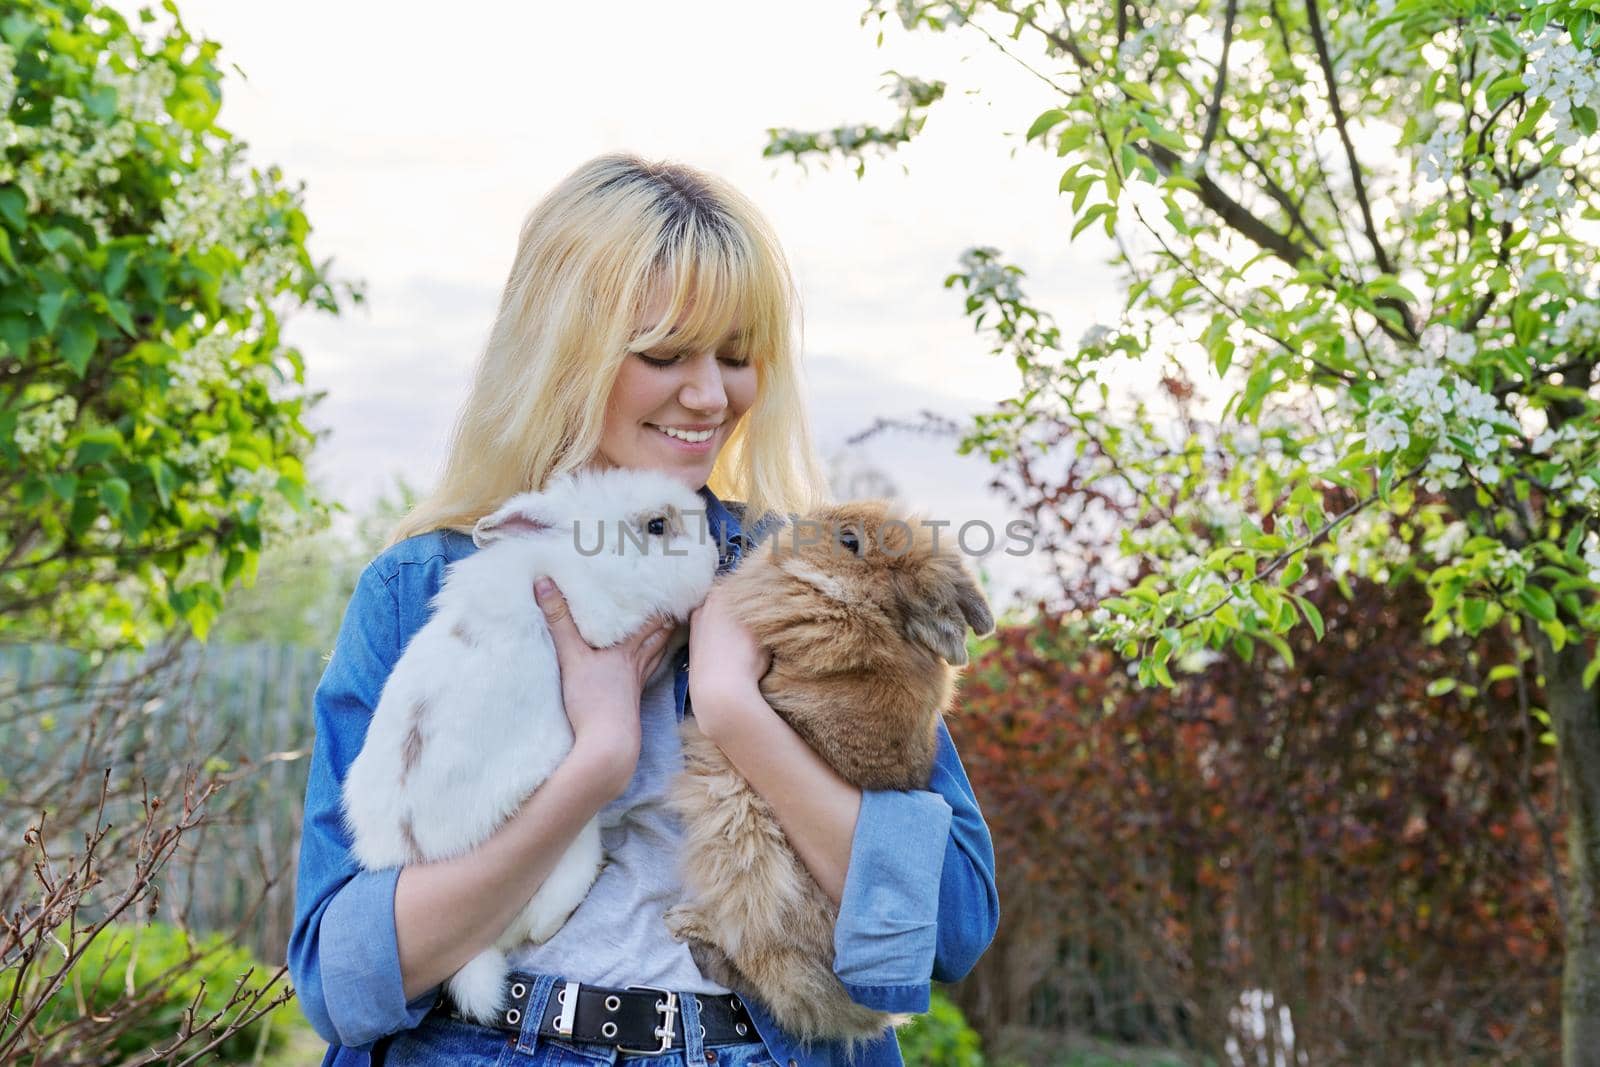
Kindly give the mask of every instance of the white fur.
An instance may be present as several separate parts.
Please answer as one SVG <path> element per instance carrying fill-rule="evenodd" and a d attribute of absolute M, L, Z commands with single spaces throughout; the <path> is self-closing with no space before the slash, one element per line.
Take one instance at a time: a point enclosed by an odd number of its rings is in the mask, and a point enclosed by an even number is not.
<path fill-rule="evenodd" d="M 716 570 L 717 550 L 704 522 L 702 498 L 682 484 L 654 471 L 613 470 L 564 476 L 540 493 L 521 494 L 478 523 L 473 535 L 481 550 L 451 565 L 432 604 L 433 616 L 413 637 L 388 678 L 361 751 L 344 781 L 344 809 L 356 859 L 369 870 L 465 854 L 491 836 L 569 753 L 573 737 L 564 709 L 555 648 L 532 588 L 537 576 L 551 576 L 566 599 L 575 625 L 591 646 L 606 647 L 637 631 L 651 615 L 683 620 L 706 597 Z M 462 1012 L 483 1022 L 498 1015 L 507 964 L 504 949 L 551 937 L 586 895 L 602 864 L 598 821 L 590 821 L 496 944 L 467 963 L 446 985 Z M 649 517 L 667 516 L 666 535 L 641 535 Z M 673 642 L 680 647 L 687 631 L 680 625 Z"/>

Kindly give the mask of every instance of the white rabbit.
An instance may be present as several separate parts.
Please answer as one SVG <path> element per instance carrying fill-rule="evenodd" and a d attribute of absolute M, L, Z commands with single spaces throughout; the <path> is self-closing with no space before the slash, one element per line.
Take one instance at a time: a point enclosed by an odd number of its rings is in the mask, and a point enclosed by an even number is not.
<path fill-rule="evenodd" d="M 412 638 L 384 686 L 364 743 L 345 780 L 342 800 L 356 858 L 368 870 L 452 857 L 473 849 L 498 829 L 568 753 L 574 739 L 565 713 L 555 648 L 532 588 L 537 577 L 549 575 L 564 595 L 577 629 L 591 646 L 607 647 L 636 631 L 653 615 L 684 621 L 709 591 L 719 557 L 698 494 L 663 474 L 623 469 L 563 476 L 538 493 L 519 494 L 476 524 L 472 537 L 481 550 L 450 565 L 427 622 Z M 586 895 L 603 863 L 598 822 L 591 819 L 503 936 L 447 980 L 448 992 L 464 1015 L 488 1023 L 500 1012 L 508 966 L 504 949 L 550 938 Z M 679 647 L 688 632 L 681 624 L 672 638 Z"/>

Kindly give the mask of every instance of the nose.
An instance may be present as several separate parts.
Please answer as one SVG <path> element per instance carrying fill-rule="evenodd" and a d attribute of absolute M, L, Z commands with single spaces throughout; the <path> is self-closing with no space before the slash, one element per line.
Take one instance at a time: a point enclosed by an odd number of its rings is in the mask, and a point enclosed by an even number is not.
<path fill-rule="evenodd" d="M 709 415 L 719 414 L 727 407 L 727 396 L 722 377 L 722 368 L 713 351 L 705 351 L 685 361 L 686 377 L 678 393 L 679 402 L 687 409 Z"/>

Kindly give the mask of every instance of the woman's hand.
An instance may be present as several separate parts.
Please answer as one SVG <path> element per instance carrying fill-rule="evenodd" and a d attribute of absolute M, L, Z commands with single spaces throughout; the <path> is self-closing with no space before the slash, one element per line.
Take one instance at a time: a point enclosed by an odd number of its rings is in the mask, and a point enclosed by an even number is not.
<path fill-rule="evenodd" d="M 641 750 L 640 701 L 643 684 L 661 663 L 672 627 L 672 620 L 650 620 L 631 636 L 609 648 L 597 649 L 589 645 L 577 630 L 563 595 L 550 578 L 539 578 L 533 591 L 549 625 L 559 664 L 565 709 L 574 733 L 574 746 L 599 757 L 599 765 L 609 769 L 619 795 L 632 777 Z"/>
<path fill-rule="evenodd" d="M 732 718 L 765 707 L 769 715 L 773 713 L 760 697 L 759 682 L 771 666 L 771 655 L 731 612 L 724 587 L 718 584 L 690 617 L 690 656 L 689 693 L 694 715 L 701 731 L 713 741 Z"/>

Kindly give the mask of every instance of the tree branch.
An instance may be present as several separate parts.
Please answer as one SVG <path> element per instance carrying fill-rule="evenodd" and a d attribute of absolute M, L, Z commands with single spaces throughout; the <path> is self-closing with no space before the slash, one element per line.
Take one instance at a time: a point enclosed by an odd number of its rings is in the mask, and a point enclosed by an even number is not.
<path fill-rule="evenodd" d="M 1491 308 L 1498 294 L 1490 284 L 1477 305 L 1458 328 L 1464 333 L 1471 333 Z M 1508 220 L 1501 224 L 1499 232 L 1499 243 L 1496 260 L 1498 266 L 1504 267 L 1509 262 L 1512 223 Z"/>
<path fill-rule="evenodd" d="M 1226 11 L 1223 44 L 1213 95 L 1199 152 L 1201 158 L 1206 157 L 1217 133 L 1221 121 L 1222 103 L 1227 77 L 1229 54 L 1233 38 L 1237 9 L 1237 0 L 1229 0 Z"/>
<path fill-rule="evenodd" d="M 1370 207 L 1359 161 L 1348 130 L 1348 123 L 1340 102 L 1330 55 L 1322 27 L 1316 0 L 1305 0 L 1309 27 L 1327 86 L 1330 109 L 1348 160 L 1353 188 L 1361 211 L 1366 232 L 1380 270 L 1387 274 L 1395 275 L 1395 267 L 1380 241 Z M 1401 304 L 1400 310 L 1407 332 L 1416 337 L 1416 329 L 1409 309 Z"/>
<path fill-rule="evenodd" d="M 1228 133 L 1228 138 L 1245 160 L 1253 166 L 1264 182 L 1267 195 L 1281 206 L 1289 217 L 1292 225 L 1287 235 L 1292 236 L 1296 226 L 1319 251 L 1325 250 L 1326 246 L 1322 240 L 1311 228 L 1301 212 L 1300 205 L 1276 182 L 1263 163 L 1250 152 L 1247 145 L 1235 135 Z"/>
<path fill-rule="evenodd" d="M 1270 226 L 1222 188 L 1202 169 L 1194 168 L 1173 150 L 1156 142 L 1146 142 L 1141 148 L 1163 174 L 1177 174 L 1195 183 L 1194 194 L 1229 228 L 1297 270 L 1316 260 L 1313 251 Z M 1042 35 L 1050 45 L 1073 59 L 1083 71 L 1093 72 L 1093 65 L 1070 35 L 1042 27 L 1030 20 L 1025 23 Z M 1377 319 L 1381 328 L 1397 340 L 1411 344 L 1417 337 L 1410 309 L 1392 296 L 1376 300 L 1378 306 L 1393 307 L 1401 318 L 1404 329 L 1398 330 L 1381 318 Z M 977 28 L 1008 56 L 1010 51 L 984 28 Z M 1066 93 L 1064 88 L 1038 72 L 1032 72 L 1058 91 Z"/>

